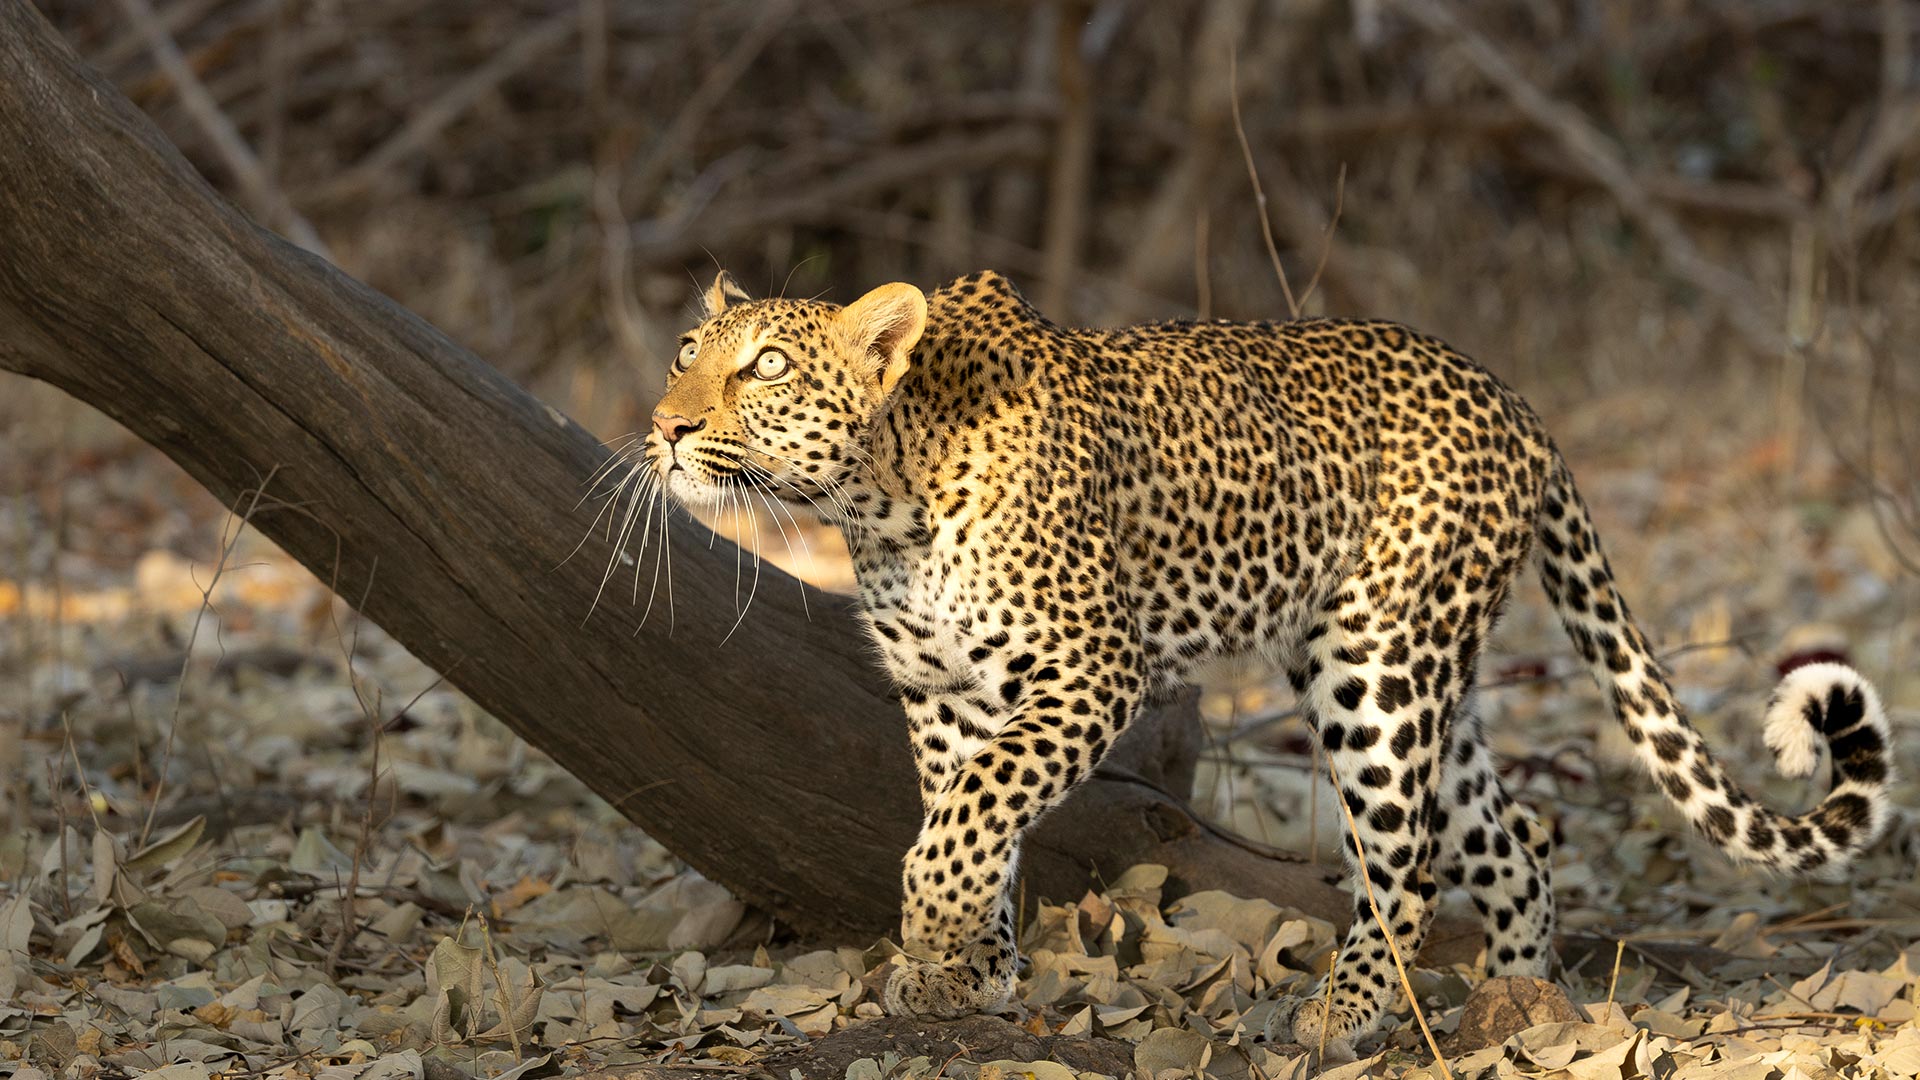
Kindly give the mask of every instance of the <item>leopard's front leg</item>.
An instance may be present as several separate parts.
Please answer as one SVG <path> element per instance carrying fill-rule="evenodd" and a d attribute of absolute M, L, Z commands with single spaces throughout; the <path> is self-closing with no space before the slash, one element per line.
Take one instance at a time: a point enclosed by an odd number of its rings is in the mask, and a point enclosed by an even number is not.
<path fill-rule="evenodd" d="M 945 1019 L 998 1010 L 1010 1000 L 1016 982 L 1017 954 L 1013 908 L 1010 893 L 1003 889 L 995 899 L 996 913 L 982 938 L 961 949 L 944 951 L 940 960 L 902 959 L 886 985 L 883 1004 L 890 1015 Z"/>
<path fill-rule="evenodd" d="M 920 836 L 904 862 L 902 935 L 910 952 L 938 959 L 908 962 L 894 973 L 885 992 L 885 1005 L 892 1014 L 947 1018 L 996 1009 L 1012 996 L 1017 960 L 1013 890 L 1023 833 L 1089 774 L 1133 716 L 1141 693 L 1137 646 L 1129 633 L 1094 635 L 1091 648 L 1042 653 L 1006 638 L 985 667 L 989 691 L 1010 704 L 1007 723 L 950 771 L 928 803 Z"/>

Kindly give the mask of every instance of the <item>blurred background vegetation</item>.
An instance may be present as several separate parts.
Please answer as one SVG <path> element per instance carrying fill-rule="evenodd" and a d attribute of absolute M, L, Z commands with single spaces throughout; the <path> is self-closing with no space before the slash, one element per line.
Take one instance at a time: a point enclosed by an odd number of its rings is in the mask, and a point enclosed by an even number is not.
<path fill-rule="evenodd" d="M 1859 365 L 1913 341 L 1920 296 L 1920 155 L 1912 38 L 1920 6 L 1895 0 L 1498 0 L 1452 7 L 1413 0 L 1033 0 L 522 0 L 484 5 L 415 0 L 42 0 L 77 49 L 148 111 L 205 174 L 286 235 L 315 237 L 332 258 L 588 421 L 611 420 L 654 390 L 695 288 L 722 265 L 756 289 L 844 299 L 892 277 L 929 284 L 988 265 L 1014 276 L 1054 319 L 1092 324 L 1199 315 L 1267 319 L 1290 311 L 1269 259 L 1248 159 L 1257 170 L 1276 249 L 1297 293 L 1325 261 L 1306 311 L 1395 317 L 1449 337 L 1533 393 L 1587 394 L 1729 365 L 1778 369 Z M 144 28 L 164 33 L 218 111 L 195 113 Z M 257 162 L 239 164 L 214 129 L 224 124 Z"/>
<path fill-rule="evenodd" d="M 699 288 L 723 265 L 755 291 L 846 300 L 889 278 L 929 285 L 982 266 L 1004 270 L 1054 319 L 1099 325 L 1166 317 L 1274 318 L 1298 312 L 1392 317 L 1444 336 L 1519 387 L 1582 458 L 1679 472 L 1718 468 L 1713 452 L 1743 454 L 1753 471 L 1707 497 L 1723 503 L 1817 495 L 1868 511 L 1897 571 L 1920 565 L 1920 436 L 1910 418 L 1920 414 L 1920 87 L 1913 55 L 1920 5 L 1906 0 L 1248 0 L 806 0 L 39 0 L 76 49 L 152 115 L 201 172 L 260 219 L 391 295 L 604 436 L 640 429 Z M 22 433 L 47 412 L 17 405 L 3 420 Z M 58 421 L 69 446 L 78 406 L 62 404 Z"/>

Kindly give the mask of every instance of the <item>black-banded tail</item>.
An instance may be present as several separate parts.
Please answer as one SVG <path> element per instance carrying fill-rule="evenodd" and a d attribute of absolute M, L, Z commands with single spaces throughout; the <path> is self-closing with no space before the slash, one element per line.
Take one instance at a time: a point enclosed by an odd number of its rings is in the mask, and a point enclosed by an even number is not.
<path fill-rule="evenodd" d="M 1546 593 L 1649 772 L 1672 801 L 1707 839 L 1738 861 L 1790 872 L 1812 873 L 1841 867 L 1883 833 L 1892 813 L 1885 792 L 1894 775 L 1887 716 L 1873 687 L 1855 670 L 1838 662 L 1813 664 L 1792 670 L 1777 687 L 1765 715 L 1765 739 L 1783 776 L 1804 777 L 1814 772 L 1823 742 L 1832 761 L 1832 790 L 1815 808 L 1794 817 L 1778 813 L 1755 801 L 1724 771 L 1679 707 L 1662 669 L 1617 592 L 1588 513 L 1565 465 L 1557 457 L 1537 523 L 1535 557 Z"/>

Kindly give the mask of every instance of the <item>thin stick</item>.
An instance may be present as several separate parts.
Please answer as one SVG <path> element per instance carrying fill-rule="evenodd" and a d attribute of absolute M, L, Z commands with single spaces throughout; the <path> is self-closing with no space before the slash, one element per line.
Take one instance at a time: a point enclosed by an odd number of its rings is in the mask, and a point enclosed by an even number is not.
<path fill-rule="evenodd" d="M 349 878 L 341 900 L 341 927 L 325 958 L 324 967 L 330 977 L 334 976 L 339 962 L 347 946 L 358 936 L 357 917 L 357 895 L 366 853 L 370 846 L 379 776 L 380 755 L 385 724 L 380 721 L 378 713 L 363 707 L 363 717 L 367 720 L 372 738 L 371 755 L 368 771 L 368 783 L 360 825 L 354 848 Z M 348 666 L 351 671 L 352 659 L 349 655 Z"/>
<path fill-rule="evenodd" d="M 248 506 L 224 544 L 216 562 L 212 577 L 202 591 L 202 600 L 194 619 L 184 651 L 161 761 L 156 773 L 153 796 L 135 848 L 144 846 L 150 834 L 165 787 L 179 724 L 179 715 L 194 647 L 206 614 L 211 608 L 211 597 L 221 578 L 232 554 L 264 495 L 266 488 L 279 469 L 276 465 L 251 492 L 241 494 L 243 499 L 248 499 Z M 234 519 L 230 511 L 229 522 Z"/>
<path fill-rule="evenodd" d="M 1341 950 L 1337 945 L 1330 958 L 1328 972 L 1323 988 L 1323 1016 L 1317 1050 L 1319 1061 L 1324 1064 L 1328 1025 L 1332 1014 L 1333 990 L 1338 967 L 1341 957 Z M 1408 997 L 1412 997 L 1410 986 Z"/>
<path fill-rule="evenodd" d="M 289 72 L 292 62 L 288 28 L 288 0 L 268 0 L 266 43 L 261 65 L 264 70 L 265 89 L 263 106 L 264 120 L 260 154 L 264 174 L 270 179 L 280 175 L 283 157 Z"/>
<path fill-rule="evenodd" d="M 1301 306 L 1294 296 L 1279 255 L 1268 212 L 1268 203 L 1242 119 L 1237 89 L 1237 54 L 1229 49 L 1230 108 L 1233 124 L 1252 185 L 1264 241 L 1272 266 L 1283 292 L 1291 317 L 1298 318 L 1301 313 Z"/>
<path fill-rule="evenodd" d="M 1616 956 L 1612 968 L 1606 1004 L 1611 1007 L 1614 1002 L 1618 979 L 1627 942 L 1623 939 L 1617 941 Z"/>
<path fill-rule="evenodd" d="M 1320 255 L 1313 274 L 1300 297 L 1301 306 L 1305 308 L 1319 285 L 1330 255 L 1332 240 L 1343 210 L 1346 164 L 1342 161 L 1336 180 L 1335 202 L 1331 216 L 1322 234 Z"/>
<path fill-rule="evenodd" d="M 57 821 L 57 841 L 59 846 L 60 884 L 59 892 L 64 919 L 71 919 L 73 914 L 70 891 L 71 885 L 71 871 L 66 840 L 69 829 L 64 801 L 59 778 L 59 771 L 51 758 L 42 758 L 48 777 L 48 789 Z M 28 827 L 24 818 L 20 826 L 23 830 Z"/>
<path fill-rule="evenodd" d="M 1048 175 L 1044 221 L 1042 287 L 1039 306 L 1057 319 L 1069 313 L 1076 268 L 1085 239 L 1088 199 L 1096 131 L 1091 81 L 1080 28 L 1089 9 L 1066 4 L 1063 16 L 1055 22 L 1055 88 L 1061 112 L 1054 133 L 1054 155 Z"/>
<path fill-rule="evenodd" d="M 1329 776 L 1346 819 L 1358 862 L 1355 872 L 1363 886 L 1368 905 L 1385 938 L 1402 985 L 1430 1050 L 1433 1054 L 1438 1075 L 1446 1080 L 1453 1072 L 1428 1023 L 1411 982 L 1394 933 L 1379 908 L 1367 869 L 1366 856 L 1350 806 L 1340 794 L 1341 786 L 1332 756 L 1328 753 L 1326 760 Z"/>
<path fill-rule="evenodd" d="M 101 822 L 98 809 L 94 804 L 94 795 L 85 777 L 83 767 L 78 755 L 67 711 L 63 709 L 61 713 L 61 721 L 66 747 L 73 764 L 77 781 L 96 830 L 104 830 L 105 826 Z"/>
<path fill-rule="evenodd" d="M 1027 892 L 1027 876 L 1022 873 L 1019 886 L 1015 921 L 1016 927 L 1016 950 L 1018 949 L 1019 943 L 1025 939 L 1029 926 L 1021 925 L 1021 921 L 1025 916 L 1026 908 L 1025 903 Z"/>
<path fill-rule="evenodd" d="M 490 934 L 489 919 L 483 914 L 477 914 L 488 968 L 494 981 L 503 1024 L 507 1029 L 516 1062 L 524 1060 L 525 1055 L 519 1035 L 519 1029 L 511 1012 L 513 1005 L 513 993 L 507 977 L 501 970 Z"/>
<path fill-rule="evenodd" d="M 1435 36 L 1452 40 L 1482 77 L 1501 90 L 1524 116 L 1551 135 L 1585 173 L 1606 190 L 1622 213 L 1648 235 L 1668 269 L 1720 303 L 1732 325 L 1755 350 L 1772 356 L 1789 346 L 1775 313 L 1778 304 L 1749 278 L 1709 259 L 1666 207 L 1652 197 L 1607 136 L 1581 111 L 1549 96 L 1491 42 L 1459 21 L 1449 4 L 1432 0 L 1387 0 L 1391 6 Z"/>
<path fill-rule="evenodd" d="M 1194 262 L 1198 318 L 1203 321 L 1212 318 L 1212 291 L 1209 262 L 1209 214 L 1207 206 L 1203 202 L 1197 210 L 1194 233 Z"/>
<path fill-rule="evenodd" d="M 325 958 L 325 969 L 331 977 L 348 942 L 358 936 L 356 902 L 364 857 L 370 842 L 374 802 L 378 784 L 381 737 L 386 725 L 380 719 L 379 687 L 375 687 L 375 701 L 370 704 L 361 688 L 355 667 L 359 629 L 364 618 L 358 613 L 366 607 L 377 574 L 378 562 L 377 557 L 370 568 L 367 582 L 355 611 L 354 629 L 350 642 L 345 636 L 338 620 L 336 607 L 329 600 L 328 609 L 338 643 L 342 646 L 350 688 L 372 733 L 372 755 L 369 767 L 368 789 L 347 883 L 341 899 L 341 929 Z M 336 560 L 333 586 L 337 586 L 338 564 Z"/>

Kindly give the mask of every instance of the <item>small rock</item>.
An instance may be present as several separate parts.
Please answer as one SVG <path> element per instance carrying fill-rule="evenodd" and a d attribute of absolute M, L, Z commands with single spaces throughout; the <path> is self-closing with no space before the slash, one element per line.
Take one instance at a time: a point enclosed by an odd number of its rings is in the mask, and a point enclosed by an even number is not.
<path fill-rule="evenodd" d="M 1562 989 L 1548 981 L 1526 976 L 1490 978 L 1473 990 L 1465 1003 L 1462 1019 L 1452 1038 L 1450 1053 L 1463 1053 L 1501 1044 L 1519 1032 L 1541 1024 L 1578 1021 L 1582 1017 Z"/>

